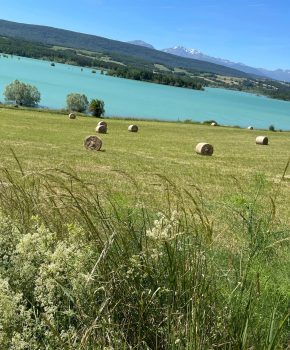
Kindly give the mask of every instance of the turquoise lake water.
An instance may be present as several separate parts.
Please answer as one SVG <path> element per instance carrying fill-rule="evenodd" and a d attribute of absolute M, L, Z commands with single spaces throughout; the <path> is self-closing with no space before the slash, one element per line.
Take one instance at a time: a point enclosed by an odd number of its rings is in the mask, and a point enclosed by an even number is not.
<path fill-rule="evenodd" d="M 3 92 L 6 85 L 16 79 L 36 86 L 41 94 L 40 106 L 58 109 L 65 108 L 66 95 L 73 92 L 86 94 L 88 99 L 97 98 L 105 101 L 106 115 L 111 116 L 129 117 L 166 120 L 180 120 L 191 119 L 195 121 L 203 121 L 213 119 L 223 125 L 238 125 L 242 127 L 252 126 L 258 128 L 268 128 L 272 123 L 276 129 L 290 130 L 290 102 L 286 102 L 246 93 L 222 89 L 208 88 L 204 91 L 198 91 L 130 80 L 102 75 L 98 71 L 95 75 L 89 69 L 56 63 L 53 67 L 46 61 L 24 58 L 0 56 L 0 101 L 4 102 Z"/>

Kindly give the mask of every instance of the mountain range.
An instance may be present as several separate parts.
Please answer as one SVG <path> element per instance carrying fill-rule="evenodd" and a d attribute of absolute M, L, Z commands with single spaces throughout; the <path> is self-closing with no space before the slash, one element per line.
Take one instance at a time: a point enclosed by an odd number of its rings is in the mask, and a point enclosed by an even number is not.
<path fill-rule="evenodd" d="M 277 80 L 290 82 L 290 70 L 284 70 L 280 69 L 274 70 L 270 70 L 262 68 L 256 68 L 246 65 L 242 63 L 237 63 L 226 59 L 218 58 L 205 54 L 198 50 L 193 48 L 186 48 L 182 46 L 174 46 L 174 47 L 161 50 L 163 52 L 175 55 L 180 57 L 189 58 L 202 61 L 209 62 L 221 65 L 241 71 L 251 75 L 259 76 L 273 79 Z M 146 47 L 154 48 L 152 45 L 141 40 L 136 40 L 134 41 L 130 41 L 129 43 Z"/>
<path fill-rule="evenodd" d="M 261 68 L 257 68 L 251 67 L 242 63 L 236 63 L 225 59 L 213 57 L 205 54 L 196 49 L 189 49 L 182 46 L 175 46 L 175 47 L 161 50 L 164 52 L 176 55 L 182 57 L 190 58 L 209 62 L 218 64 L 239 70 L 252 75 L 252 74 L 278 80 L 290 82 L 290 70 L 284 70 L 280 69 L 274 70 L 269 70 Z"/>

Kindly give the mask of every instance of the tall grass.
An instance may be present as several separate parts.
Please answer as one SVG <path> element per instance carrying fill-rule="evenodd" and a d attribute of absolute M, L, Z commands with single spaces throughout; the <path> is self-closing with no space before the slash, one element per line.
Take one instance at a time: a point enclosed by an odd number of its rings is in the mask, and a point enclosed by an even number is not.
<path fill-rule="evenodd" d="M 289 344 L 289 251 L 289 227 L 281 224 L 275 206 L 276 198 L 267 198 L 268 183 L 261 176 L 257 178 L 253 190 L 247 192 L 240 189 L 224 202 L 215 205 L 205 202 L 202 191 L 197 188 L 180 189 L 167 179 L 162 179 L 166 195 L 166 209 L 156 213 L 138 195 L 135 201 L 127 202 L 113 200 L 109 189 L 101 189 L 81 179 L 70 170 L 54 169 L 36 173 L 26 173 L 18 161 L 19 172 L 2 169 L 0 187 L 0 343 L 0 349 L 232 349 L 286 349 Z"/>

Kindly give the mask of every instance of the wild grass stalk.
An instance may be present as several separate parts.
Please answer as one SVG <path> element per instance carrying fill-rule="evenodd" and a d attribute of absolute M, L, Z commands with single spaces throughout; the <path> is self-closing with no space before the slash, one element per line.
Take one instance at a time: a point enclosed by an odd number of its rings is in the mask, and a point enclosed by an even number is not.
<path fill-rule="evenodd" d="M 83 180 L 71 171 L 56 169 L 26 173 L 19 163 L 19 172 L 2 169 L 0 189 L 0 305 L 2 310 L 0 344 L 3 349 L 195 349 L 286 349 L 289 341 L 287 332 L 289 296 L 287 288 L 288 278 L 277 288 L 276 268 L 287 271 L 289 263 L 284 261 L 289 254 L 285 249 L 288 245 L 289 227 L 279 227 L 274 200 L 267 199 L 265 192 L 267 184 L 259 177 L 253 192 L 236 194 L 215 213 L 198 188 L 180 189 L 170 180 L 163 178 L 168 208 L 156 213 L 140 198 L 135 202 L 114 201 L 107 191 Z M 233 244 L 221 244 L 219 237 L 233 242 Z"/>

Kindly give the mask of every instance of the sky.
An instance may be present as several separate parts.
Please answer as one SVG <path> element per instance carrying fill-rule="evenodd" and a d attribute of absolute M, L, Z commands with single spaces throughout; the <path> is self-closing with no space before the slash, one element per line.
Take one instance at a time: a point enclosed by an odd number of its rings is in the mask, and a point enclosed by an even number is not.
<path fill-rule="evenodd" d="M 195 48 L 208 55 L 228 59 L 235 62 L 241 62 L 254 67 L 272 69 L 290 69 L 290 0 L 79 0 L 0 0 L 0 18 L 7 20 L 25 23 L 46 25 L 101 36 L 122 41 L 137 40 L 143 40 L 151 44 L 157 49 L 161 49 L 180 45 L 190 48 Z"/>

